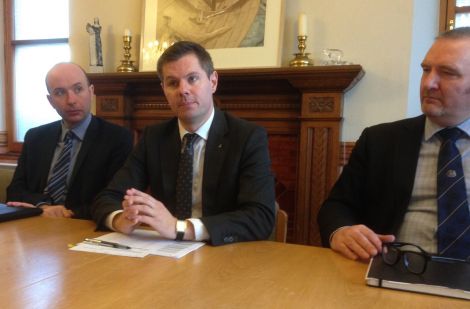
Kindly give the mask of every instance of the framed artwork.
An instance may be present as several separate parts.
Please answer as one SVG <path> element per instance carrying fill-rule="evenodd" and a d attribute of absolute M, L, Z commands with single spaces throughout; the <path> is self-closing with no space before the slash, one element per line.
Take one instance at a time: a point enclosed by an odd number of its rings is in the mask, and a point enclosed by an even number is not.
<path fill-rule="evenodd" d="M 163 50 L 175 41 L 186 40 L 198 42 L 208 50 L 213 60 L 215 68 L 280 67 L 284 17 L 284 0 L 143 0 L 143 9 L 140 63 L 139 67 L 140 71 L 156 71 L 156 63 Z"/>

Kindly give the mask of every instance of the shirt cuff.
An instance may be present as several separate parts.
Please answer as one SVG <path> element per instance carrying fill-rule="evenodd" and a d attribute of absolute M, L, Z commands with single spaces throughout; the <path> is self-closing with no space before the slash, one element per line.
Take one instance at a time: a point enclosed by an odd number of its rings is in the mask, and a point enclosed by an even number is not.
<path fill-rule="evenodd" d="M 111 213 L 106 217 L 105 224 L 106 227 L 114 231 L 116 231 L 112 224 L 115 216 L 123 212 L 123 210 L 117 210 Z"/>
<path fill-rule="evenodd" d="M 210 236 L 206 228 L 200 219 L 192 218 L 188 219 L 187 220 L 191 222 L 194 228 L 195 237 L 195 241 L 200 241 L 209 240 Z"/>

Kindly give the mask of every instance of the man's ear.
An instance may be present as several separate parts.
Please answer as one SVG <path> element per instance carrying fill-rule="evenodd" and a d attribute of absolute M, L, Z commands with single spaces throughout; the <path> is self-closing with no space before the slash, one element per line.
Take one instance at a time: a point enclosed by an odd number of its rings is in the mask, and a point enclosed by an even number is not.
<path fill-rule="evenodd" d="M 46 96 L 52 108 L 57 111 L 56 106 L 55 108 L 55 103 L 51 95 L 48 95 Z"/>
<path fill-rule="evenodd" d="M 218 82 L 218 73 L 215 71 L 214 70 L 212 74 L 211 73 L 209 80 L 210 78 L 211 87 L 212 89 L 212 93 L 216 93 L 215 92 L 217 88 Z"/>
<path fill-rule="evenodd" d="M 89 90 L 92 96 L 94 95 L 94 86 L 95 85 L 91 84 L 87 87 L 89 87 Z"/>

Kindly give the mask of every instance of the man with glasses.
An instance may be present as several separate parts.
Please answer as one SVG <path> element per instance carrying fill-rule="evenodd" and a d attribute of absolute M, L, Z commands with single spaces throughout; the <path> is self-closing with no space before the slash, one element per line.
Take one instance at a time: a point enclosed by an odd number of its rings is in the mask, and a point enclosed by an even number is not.
<path fill-rule="evenodd" d="M 318 218 L 323 244 L 351 259 L 368 259 L 381 252 L 383 243 L 398 241 L 416 244 L 428 252 L 442 256 L 465 259 L 470 255 L 470 218 L 467 194 L 470 186 L 470 28 L 459 28 L 439 35 L 422 62 L 422 75 L 420 88 L 422 116 L 374 126 L 365 129 L 356 144 L 349 161 L 327 199 L 321 207 Z"/>
<path fill-rule="evenodd" d="M 47 97 L 51 105 L 61 117 L 61 120 L 30 129 L 25 136 L 23 147 L 12 181 L 7 190 L 7 204 L 11 206 L 34 207 L 43 208 L 43 216 L 90 219 L 90 206 L 95 195 L 106 186 L 114 174 L 124 162 L 132 148 L 132 136 L 129 130 L 107 122 L 91 115 L 91 105 L 94 89 L 82 68 L 74 63 L 58 63 L 50 69 L 46 77 Z"/>

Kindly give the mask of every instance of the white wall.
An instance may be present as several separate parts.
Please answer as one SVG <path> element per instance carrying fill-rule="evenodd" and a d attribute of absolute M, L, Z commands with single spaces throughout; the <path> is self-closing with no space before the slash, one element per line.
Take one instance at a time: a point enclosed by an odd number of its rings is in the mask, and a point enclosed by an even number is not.
<path fill-rule="evenodd" d="M 409 70 L 408 97 L 408 104 L 407 115 L 412 116 L 421 114 L 419 93 L 418 89 L 419 89 L 421 74 L 421 67 L 420 65 L 424 57 L 438 32 L 438 26 L 439 10 L 438 1 L 420 0 L 414 0 L 414 17 L 413 19 L 411 55 Z"/>
<path fill-rule="evenodd" d="M 366 73 L 362 80 L 346 94 L 344 100 L 342 141 L 355 141 L 366 126 L 407 117 L 411 113 L 416 114 L 417 110 L 410 108 L 409 105 L 420 107 L 418 94 L 420 70 L 419 64 L 437 31 L 438 20 L 437 13 L 439 0 L 348 0 L 301 0 L 299 1 L 288 1 L 284 42 L 285 47 L 284 64 L 289 60 L 296 47 L 296 19 L 299 12 L 304 11 L 308 17 L 308 31 L 307 50 L 313 54 L 315 60 L 319 61 L 323 48 L 338 48 L 344 51 L 345 60 L 361 65 Z"/>

